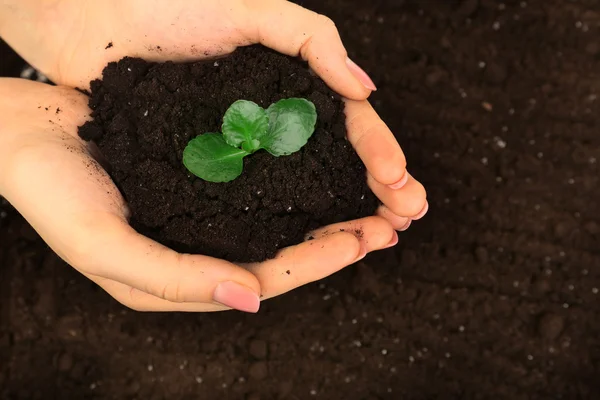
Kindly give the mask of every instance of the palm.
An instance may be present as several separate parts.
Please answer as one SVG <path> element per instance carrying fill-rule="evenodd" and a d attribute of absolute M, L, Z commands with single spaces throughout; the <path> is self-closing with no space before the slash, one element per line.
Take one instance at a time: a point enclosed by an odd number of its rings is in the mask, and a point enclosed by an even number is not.
<path fill-rule="evenodd" d="M 14 154 L 10 161 L 15 166 L 6 196 L 13 202 L 20 205 L 19 209 L 54 250 L 64 259 L 84 272 L 90 260 L 82 260 L 87 257 L 95 240 L 95 232 L 100 230 L 98 225 L 126 220 L 126 207 L 122 197 L 105 171 L 90 154 L 90 148 L 78 138 L 77 127 L 89 118 L 86 96 L 68 88 L 57 88 L 32 82 L 12 80 L 9 89 L 24 93 L 14 105 L 14 112 L 8 121 L 13 123 L 16 134 L 27 139 L 27 144 Z M 74 232 L 74 226 L 88 231 Z M 22 121 L 30 121 L 25 126 Z"/>

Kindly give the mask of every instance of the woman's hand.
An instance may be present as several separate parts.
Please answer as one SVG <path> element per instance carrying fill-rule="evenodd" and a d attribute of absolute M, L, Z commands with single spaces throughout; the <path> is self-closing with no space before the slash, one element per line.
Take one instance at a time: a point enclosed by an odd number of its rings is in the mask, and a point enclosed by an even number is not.
<path fill-rule="evenodd" d="M 156 310 L 209 311 L 233 308 L 252 312 L 258 309 L 259 299 L 277 296 L 306 283 L 323 278 L 361 259 L 369 252 L 396 245 L 398 238 L 394 230 L 403 230 L 427 212 L 426 191 L 406 170 L 405 158 L 393 135 L 365 99 L 374 87 L 368 76 L 348 60 L 334 25 L 324 17 L 282 0 L 228 1 L 209 0 L 164 2 L 156 0 L 81 2 L 74 0 L 6 0 L 0 7 L 0 33 L 29 61 L 57 83 L 86 88 L 89 80 L 98 77 L 106 63 L 127 55 L 138 56 L 151 60 L 190 60 L 227 54 L 240 45 L 262 43 L 288 55 L 301 55 L 330 86 L 351 100 L 346 101 L 348 138 L 367 167 L 369 186 L 384 204 L 376 216 L 336 225 L 314 233 L 315 240 L 282 250 L 275 259 L 262 263 L 241 266 L 204 256 L 179 254 L 136 233 L 127 223 L 127 207 L 111 180 L 92 156 L 94 151 L 78 138 L 77 129 L 89 116 L 86 97 L 74 90 L 15 80 L 0 79 L 0 191 L 28 220 L 53 249 L 65 260 L 124 304 L 137 310 Z M 361 238 L 339 229 L 360 225 L 365 235 Z M 325 230 L 339 232 L 324 236 Z"/>
<path fill-rule="evenodd" d="M 273 260 L 247 265 L 236 265 L 226 261 L 200 255 L 179 254 L 135 232 L 127 222 L 128 212 L 126 204 L 110 178 L 93 156 L 95 149 L 78 137 L 77 128 L 90 118 L 86 96 L 72 89 L 47 85 L 18 79 L 0 79 L 0 193 L 14 205 L 58 255 L 125 305 L 137 310 L 184 311 L 212 311 L 232 308 L 252 312 L 258 311 L 259 298 L 270 298 L 329 275 L 361 259 L 369 252 L 396 245 L 398 237 L 389 220 L 375 216 L 325 227 L 313 233 L 315 239 L 283 250 Z M 355 146 L 365 142 L 364 134 L 368 134 L 363 118 L 371 119 L 372 110 L 360 102 L 349 106 L 357 115 L 350 119 L 350 138 Z M 393 217 L 392 223 L 404 224 L 409 218 Z M 359 227 L 364 234 L 359 238 L 350 233 Z M 398 194 L 411 195 L 408 183 Z M 400 201 L 389 206 L 404 208 Z M 383 208 L 382 216 L 390 212 Z M 392 189 L 382 187 L 384 192 Z"/>
<path fill-rule="evenodd" d="M 125 56 L 134 56 L 153 61 L 169 60 L 188 61 L 231 54 L 237 47 L 259 43 L 285 54 L 304 58 L 331 88 L 345 97 L 358 100 L 366 99 L 375 86 L 366 73 L 350 61 L 333 22 L 328 18 L 283 0 L 126 0 L 83 1 L 79 0 L 5 0 L 0 6 L 0 35 L 28 61 L 56 83 L 73 87 L 87 88 L 91 80 L 99 77 L 107 62 L 119 60 Z"/>
<path fill-rule="evenodd" d="M 117 0 L 93 1 L 67 0 L 5 0 L 0 5 L 0 35 L 28 61 L 56 83 L 73 87 L 88 88 L 90 80 L 100 77 L 102 70 L 108 62 L 118 60 L 125 56 L 135 56 L 154 61 L 174 60 L 189 61 L 226 55 L 241 46 L 259 43 L 291 56 L 302 56 L 328 85 L 343 96 L 354 101 L 347 101 L 348 122 L 352 129 L 349 137 L 369 170 L 369 181 L 373 190 L 388 207 L 384 212 L 399 230 L 406 215 L 416 220 L 427 211 L 424 188 L 406 172 L 406 162 L 400 147 L 387 127 L 367 103 L 363 102 L 375 87 L 368 75 L 349 59 L 333 22 L 328 18 L 284 0 L 172 0 Z"/>

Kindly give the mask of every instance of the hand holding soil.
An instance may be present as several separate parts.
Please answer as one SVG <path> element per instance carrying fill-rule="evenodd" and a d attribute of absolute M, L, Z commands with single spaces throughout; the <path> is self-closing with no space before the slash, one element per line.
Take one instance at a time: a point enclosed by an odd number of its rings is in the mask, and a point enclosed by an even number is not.
<path fill-rule="evenodd" d="M 0 35 L 29 62 L 57 84 L 87 89 L 90 81 L 100 77 L 103 69 L 109 62 L 119 60 L 126 56 L 139 57 L 149 61 L 192 61 L 229 54 L 242 45 L 260 44 L 290 56 L 301 56 L 311 67 L 333 90 L 350 99 L 365 100 L 375 86 L 366 73 L 349 60 L 334 23 L 328 18 L 283 0 L 223 1 L 215 0 L 175 1 L 145 0 L 86 2 L 78 0 L 47 1 L 33 0 L 8 0 L 3 2 L 0 18 Z"/>
<path fill-rule="evenodd" d="M 348 60 L 336 30 L 328 19 L 283 1 L 256 1 L 249 9 L 245 2 L 229 2 L 225 8 L 219 1 L 179 2 L 168 3 L 143 1 L 91 3 L 85 11 L 79 2 L 62 2 L 53 9 L 33 11 L 31 0 L 11 9 L 32 23 L 49 20 L 47 32 L 39 29 L 22 31 L 8 20 L 0 20 L 0 33 L 22 54 L 56 82 L 70 86 L 87 87 L 89 80 L 98 77 L 106 63 L 130 54 L 154 61 L 188 61 L 230 53 L 238 46 L 261 43 L 289 55 L 301 55 L 329 86 L 348 98 L 345 109 L 348 140 L 366 166 L 368 186 L 383 204 L 375 216 L 334 224 L 311 233 L 312 240 L 282 250 L 272 259 L 258 263 L 240 264 L 205 256 L 178 253 L 140 234 L 128 224 L 129 210 L 115 184 L 96 160 L 97 149 L 79 138 L 77 128 L 89 120 L 88 98 L 75 90 L 18 80 L 0 79 L 0 161 L 0 191 L 28 220 L 52 248 L 66 261 L 125 305 L 140 310 L 216 311 L 231 308 L 254 312 L 258 311 L 260 295 L 263 299 L 277 296 L 304 284 L 320 279 L 363 258 L 366 253 L 395 245 L 399 239 L 393 229 L 406 229 L 411 220 L 423 217 L 427 207 L 424 188 L 406 172 L 404 156 L 392 134 L 364 99 L 374 87 L 366 75 Z M 82 10 L 91 20 L 81 20 Z M 71 28 L 65 21 L 74 21 Z"/>

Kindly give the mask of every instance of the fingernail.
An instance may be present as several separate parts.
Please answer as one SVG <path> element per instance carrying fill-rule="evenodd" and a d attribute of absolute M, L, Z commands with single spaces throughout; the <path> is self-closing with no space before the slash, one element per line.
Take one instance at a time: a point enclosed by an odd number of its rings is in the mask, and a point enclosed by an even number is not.
<path fill-rule="evenodd" d="M 410 226 L 412 222 L 412 220 L 408 220 L 408 221 L 404 226 L 399 229 L 399 231 L 406 231 Z"/>
<path fill-rule="evenodd" d="M 408 181 L 409 174 L 406 171 L 405 173 L 401 179 L 397 182 L 387 186 L 394 190 L 396 190 L 400 189 L 406 185 Z"/>
<path fill-rule="evenodd" d="M 398 243 L 399 239 L 398 235 L 396 231 L 393 231 L 393 235 L 392 238 L 387 246 L 383 248 L 389 248 L 394 246 Z"/>
<path fill-rule="evenodd" d="M 226 306 L 237 310 L 251 313 L 255 313 L 259 310 L 260 304 L 260 300 L 257 294 L 253 292 L 250 288 L 232 281 L 227 281 L 219 284 L 216 288 L 213 294 L 213 300 Z"/>
<path fill-rule="evenodd" d="M 428 202 L 426 202 L 424 208 L 415 216 L 410 219 L 414 220 L 418 220 L 424 217 L 425 215 L 428 211 L 429 207 Z"/>
<path fill-rule="evenodd" d="M 372 80 L 367 73 L 349 58 L 347 58 L 346 62 L 349 69 L 354 76 L 368 89 L 376 92 L 377 88 Z"/>
<path fill-rule="evenodd" d="M 353 262 L 357 262 L 361 260 L 366 257 L 367 253 L 366 243 L 362 240 L 359 239 L 360 245 L 360 249 L 359 254 L 355 261 Z"/>

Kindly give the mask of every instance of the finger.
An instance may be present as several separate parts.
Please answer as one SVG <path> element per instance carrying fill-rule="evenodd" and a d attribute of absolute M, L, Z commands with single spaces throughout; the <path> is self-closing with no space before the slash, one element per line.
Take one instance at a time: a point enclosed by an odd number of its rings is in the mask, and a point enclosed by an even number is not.
<path fill-rule="evenodd" d="M 255 276 L 244 269 L 227 261 L 199 255 L 180 254 L 136 232 L 123 220 L 108 217 L 101 225 L 94 227 L 95 233 L 88 233 L 95 239 L 93 248 L 84 250 L 82 256 L 88 260 L 80 258 L 73 261 L 73 265 L 84 265 L 84 271 L 93 271 L 92 273 L 121 283 L 172 303 L 207 303 L 220 304 L 246 312 L 257 312 L 259 307 L 260 286 Z"/>
<path fill-rule="evenodd" d="M 381 201 L 386 206 L 395 214 L 401 217 L 409 217 L 413 220 L 420 219 L 427 212 L 428 206 L 425 189 L 421 183 L 414 179 L 411 175 L 407 173 L 408 177 L 406 184 L 400 189 L 395 190 L 386 185 L 382 184 L 376 180 L 368 173 L 367 176 L 367 182 L 372 191 Z"/>
<path fill-rule="evenodd" d="M 381 249 L 386 247 L 394 238 L 395 233 L 391 224 L 383 218 L 375 216 L 355 220 L 333 224 L 310 232 L 307 237 L 319 238 L 327 236 L 337 232 L 347 232 L 352 234 L 364 242 L 367 252 Z"/>
<path fill-rule="evenodd" d="M 275 258 L 261 263 L 251 264 L 246 267 L 258 278 L 261 285 L 263 300 L 281 295 L 296 288 L 330 275 L 353 263 L 357 262 L 366 256 L 367 252 L 362 243 L 354 234 L 343 232 L 338 232 L 328 236 L 306 242 L 281 250 Z"/>
<path fill-rule="evenodd" d="M 349 58 L 333 21 L 326 17 L 289 2 L 280 0 L 264 0 L 260 1 L 246 2 L 248 6 L 243 31 L 248 40 L 253 43 L 260 43 L 282 53 L 292 56 L 300 56 L 309 63 L 310 67 L 335 91 L 345 97 L 358 100 L 364 100 L 376 88 L 369 76 L 353 62 Z"/>
<path fill-rule="evenodd" d="M 211 312 L 229 310 L 230 308 L 220 305 L 208 303 L 177 303 L 162 299 L 129 286 L 116 281 L 88 274 L 83 274 L 89 279 L 93 281 L 108 293 L 112 297 L 123 305 L 136 311 L 173 312 L 171 311 L 190 312 Z"/>
<path fill-rule="evenodd" d="M 319 280 L 332 274 L 349 265 L 361 260 L 370 251 L 386 248 L 397 243 L 398 238 L 393 229 L 386 221 L 379 217 L 371 217 L 348 223 L 335 224 L 314 232 L 314 239 L 305 242 L 282 250 L 275 259 L 247 266 L 258 278 L 260 282 L 264 300 L 280 295 L 305 284 Z"/>
<path fill-rule="evenodd" d="M 367 101 L 358 101 L 346 100 L 346 106 L 345 110 L 348 139 L 365 165 L 371 176 L 383 185 L 395 185 L 394 189 L 398 187 L 398 183 L 406 182 L 406 160 L 401 148 L 393 134 Z"/>
<path fill-rule="evenodd" d="M 395 214 L 386 206 L 380 206 L 377 211 L 377 215 L 378 215 L 387 220 L 396 230 L 400 231 L 404 231 L 408 229 L 411 224 L 412 219 L 407 217 L 402 217 Z"/>

